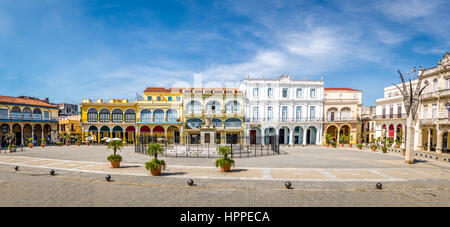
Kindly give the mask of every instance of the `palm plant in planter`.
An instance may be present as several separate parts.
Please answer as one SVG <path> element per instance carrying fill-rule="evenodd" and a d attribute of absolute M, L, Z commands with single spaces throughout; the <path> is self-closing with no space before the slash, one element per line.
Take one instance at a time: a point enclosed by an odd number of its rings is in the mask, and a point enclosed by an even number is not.
<path fill-rule="evenodd" d="M 156 143 L 151 143 L 153 144 L 150 144 L 147 150 L 147 154 L 148 154 L 155 157 L 149 162 L 146 162 L 145 164 L 145 168 L 148 170 L 150 170 L 150 173 L 154 176 L 159 176 L 161 173 L 161 169 L 165 170 L 166 164 L 164 160 L 159 160 L 157 157 L 158 153 L 159 154 L 163 155 L 164 149 L 160 144 Z"/>
<path fill-rule="evenodd" d="M 45 139 L 42 139 L 41 142 L 41 147 L 44 148 L 46 144 L 45 141 Z"/>
<path fill-rule="evenodd" d="M 384 141 L 384 146 L 381 148 L 383 153 L 387 153 L 387 148 L 386 144 L 387 140 Z"/>
<path fill-rule="evenodd" d="M 28 142 L 28 147 L 31 148 L 33 147 L 33 139 L 34 138 L 30 137 L 28 139 L 29 144 Z"/>
<path fill-rule="evenodd" d="M 357 146 L 359 150 L 363 150 L 362 149 L 363 146 L 360 142 Z"/>
<path fill-rule="evenodd" d="M 329 147 L 329 146 L 331 142 L 332 138 L 330 134 L 326 134 L 325 137 L 326 146 Z"/>
<path fill-rule="evenodd" d="M 344 134 L 341 134 L 339 140 L 340 145 L 341 143 L 341 147 L 344 147 L 344 145 L 346 137 Z"/>
<path fill-rule="evenodd" d="M 8 150 L 11 152 L 15 152 L 15 144 L 14 146 L 15 141 L 15 137 L 14 133 L 10 132 L 9 132 L 7 133 L 6 133 L 4 138 L 8 145 Z"/>
<path fill-rule="evenodd" d="M 16 145 L 11 144 L 9 146 L 8 144 L 8 149 L 10 153 L 13 152 L 15 152 L 16 151 L 15 146 Z M 6 151 L 5 152 L 6 154 Z"/>
<path fill-rule="evenodd" d="M 216 168 L 217 167 L 221 167 L 221 172 L 230 172 L 230 168 L 235 165 L 235 161 L 231 158 L 229 156 L 231 153 L 231 148 L 227 146 L 222 146 L 218 148 L 218 152 L 221 156 L 221 158 L 217 159 L 215 163 Z"/>
<path fill-rule="evenodd" d="M 371 146 L 372 151 L 375 151 L 377 149 L 377 145 L 373 144 Z"/>
<path fill-rule="evenodd" d="M 336 148 L 337 147 L 337 143 L 333 141 L 332 140 L 331 145 L 332 147 Z"/>
<path fill-rule="evenodd" d="M 120 166 L 120 162 L 122 161 L 122 157 L 121 156 L 116 154 L 117 150 L 119 150 L 121 149 L 123 145 L 121 140 L 119 139 L 109 139 L 108 144 L 108 148 L 106 149 L 113 149 L 113 154 L 107 157 L 107 161 L 108 159 L 111 163 L 111 167 L 114 168 L 119 168 Z"/>

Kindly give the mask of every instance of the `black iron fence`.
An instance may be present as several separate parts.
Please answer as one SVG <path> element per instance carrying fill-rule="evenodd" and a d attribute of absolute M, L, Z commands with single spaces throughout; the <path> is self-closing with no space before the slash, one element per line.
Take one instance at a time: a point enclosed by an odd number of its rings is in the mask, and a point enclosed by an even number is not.
<path fill-rule="evenodd" d="M 231 148 L 231 158 L 245 158 L 266 156 L 279 155 L 284 153 L 280 151 L 280 147 L 276 136 L 254 137 L 235 138 L 231 140 L 228 140 L 224 143 L 203 143 L 191 140 L 185 140 L 186 143 L 181 144 L 179 138 L 166 138 L 154 136 L 146 136 L 142 135 L 138 137 L 135 146 L 135 153 L 147 154 L 148 145 L 152 143 L 158 143 L 162 145 L 164 149 L 163 156 L 167 157 L 192 158 L 216 158 L 220 157 L 217 151 L 220 146 L 227 146 Z"/>

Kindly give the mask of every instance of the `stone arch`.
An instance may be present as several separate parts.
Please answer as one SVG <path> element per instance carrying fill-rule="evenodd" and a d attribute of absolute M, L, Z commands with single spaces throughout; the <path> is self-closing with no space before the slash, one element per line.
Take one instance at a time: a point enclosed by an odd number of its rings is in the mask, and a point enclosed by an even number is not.
<path fill-rule="evenodd" d="M 262 132 L 260 128 L 258 127 L 252 127 L 250 130 L 249 134 L 250 138 L 250 144 L 261 144 L 262 140 L 261 141 L 262 136 Z"/>
<path fill-rule="evenodd" d="M 317 143 L 317 139 L 318 137 L 317 135 L 318 131 L 316 127 L 314 126 L 309 126 L 307 129 L 306 140 L 306 144 L 312 144 L 312 145 Z"/>
<path fill-rule="evenodd" d="M 40 144 L 42 140 L 43 134 L 43 128 L 40 124 L 36 124 L 35 126 L 34 124 L 34 136 L 36 143 L 36 144 Z"/>
<path fill-rule="evenodd" d="M 195 118 L 190 118 L 192 119 L 188 119 L 186 122 L 187 126 L 190 128 L 198 128 L 196 129 L 200 128 L 203 121 L 201 119 Z"/>
<path fill-rule="evenodd" d="M 172 125 L 167 128 L 167 142 L 170 144 L 176 144 L 180 143 L 180 131 L 179 127 Z"/>
<path fill-rule="evenodd" d="M 291 139 L 290 136 L 290 128 L 286 126 L 282 126 L 281 128 L 280 126 L 279 133 L 279 144 L 289 144 Z"/>
<path fill-rule="evenodd" d="M 303 144 L 304 137 L 303 139 L 304 130 L 303 127 L 299 126 L 296 126 L 294 129 L 294 139 L 293 137 L 294 141 L 294 144 Z"/>

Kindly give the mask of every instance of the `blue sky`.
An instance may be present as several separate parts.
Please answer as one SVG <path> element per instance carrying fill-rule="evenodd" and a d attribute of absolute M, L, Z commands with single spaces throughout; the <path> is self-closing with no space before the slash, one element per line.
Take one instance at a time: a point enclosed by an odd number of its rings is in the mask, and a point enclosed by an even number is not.
<path fill-rule="evenodd" d="M 349 87 L 363 90 L 363 105 L 374 105 L 375 99 L 383 96 L 383 87 L 399 81 L 397 69 L 405 72 L 414 66 L 433 67 L 450 48 L 450 1 L 444 0 L 354 1 L 267 1 L 263 0 L 199 1 L 180 0 L 120 1 L 10 0 L 0 0 L 0 95 L 48 97 L 54 102 L 65 102 L 80 103 L 82 98 L 133 98 L 148 86 L 191 86 L 195 75 L 202 75 L 205 86 L 231 86 L 246 76 L 254 77 L 259 76 L 274 77 L 283 73 L 288 73 L 299 79 L 305 78 L 318 79 L 324 77 L 326 87 Z"/>

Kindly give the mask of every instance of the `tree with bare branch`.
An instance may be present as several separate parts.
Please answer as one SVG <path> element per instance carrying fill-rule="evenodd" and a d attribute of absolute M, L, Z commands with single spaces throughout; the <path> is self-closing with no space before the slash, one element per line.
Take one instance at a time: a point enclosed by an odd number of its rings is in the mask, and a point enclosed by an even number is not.
<path fill-rule="evenodd" d="M 409 164 L 414 164 L 414 147 L 413 149 L 414 141 L 414 129 L 416 124 L 417 118 L 417 112 L 419 104 L 420 97 L 423 91 L 428 85 L 426 84 L 421 89 L 421 85 L 423 78 L 423 70 L 420 66 L 417 72 L 417 77 L 418 81 L 414 90 L 413 85 L 411 80 L 409 77 L 409 83 L 405 82 L 405 79 L 399 69 L 398 71 L 399 75 L 402 82 L 402 88 L 394 84 L 399 90 L 403 97 L 403 101 L 405 109 L 407 116 L 406 144 L 406 149 L 405 162 Z M 414 77 L 416 71 L 415 66 L 411 72 Z"/>

